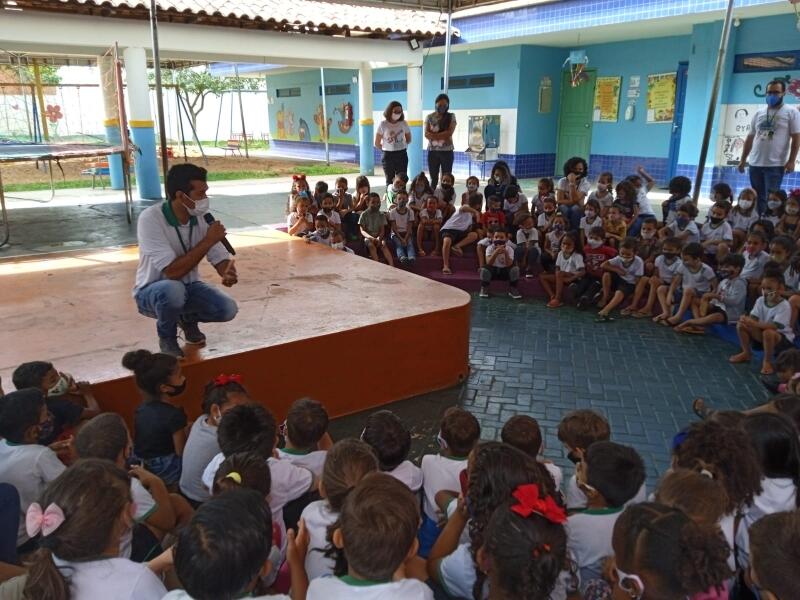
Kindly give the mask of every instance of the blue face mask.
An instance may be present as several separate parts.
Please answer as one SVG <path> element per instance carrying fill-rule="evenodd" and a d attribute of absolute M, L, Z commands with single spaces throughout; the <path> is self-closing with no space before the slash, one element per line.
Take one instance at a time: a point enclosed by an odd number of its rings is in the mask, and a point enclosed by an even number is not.
<path fill-rule="evenodd" d="M 442 114 L 446 113 L 448 111 L 449 105 L 447 104 L 441 104 L 436 106 L 436 109 L 437 113 Z"/>
<path fill-rule="evenodd" d="M 769 92 L 766 96 L 766 101 L 769 106 L 773 108 L 779 106 L 782 101 L 782 97 L 777 94 L 769 94 Z"/>

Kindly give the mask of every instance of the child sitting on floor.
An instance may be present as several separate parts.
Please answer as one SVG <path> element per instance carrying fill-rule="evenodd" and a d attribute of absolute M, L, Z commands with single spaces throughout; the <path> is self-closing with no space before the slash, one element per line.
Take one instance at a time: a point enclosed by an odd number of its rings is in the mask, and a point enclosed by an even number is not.
<path fill-rule="evenodd" d="M 659 234 L 662 239 L 672 235 L 677 238 L 684 244 L 698 242 L 700 241 L 700 233 L 693 219 L 698 215 L 697 207 L 692 203 L 687 202 L 676 209 L 676 217 L 672 222 L 661 229 Z"/>
<path fill-rule="evenodd" d="M 478 194 L 482 196 L 479 190 L 480 188 L 480 181 L 478 177 L 472 175 L 467 178 L 466 183 L 466 191 L 462 193 L 461 200 L 462 204 L 467 201 L 471 194 Z"/>
<path fill-rule="evenodd" d="M 587 238 L 587 243 L 584 247 L 585 276 L 579 282 L 576 291 L 577 300 L 576 307 L 580 309 L 596 304 L 602 298 L 602 281 L 603 273 L 602 264 L 609 260 L 617 255 L 617 251 L 604 243 L 605 233 L 602 227 L 591 228 Z"/>
<path fill-rule="evenodd" d="M 426 206 L 427 202 L 427 197 L 433 196 L 438 210 L 438 200 L 434 195 L 434 190 L 431 188 L 429 180 L 424 172 L 420 172 L 412 181 L 409 191 L 409 206 L 416 210 L 420 210 Z"/>
<path fill-rule="evenodd" d="M 423 475 L 421 469 L 407 459 L 411 448 L 411 435 L 408 429 L 400 419 L 392 412 L 388 410 L 380 410 L 373 413 L 368 417 L 361 435 L 361 439 L 372 447 L 377 456 L 380 470 L 387 473 L 402 482 L 414 493 L 419 491 L 423 483 Z"/>
<path fill-rule="evenodd" d="M 551 273 L 542 273 L 539 278 L 542 286 L 549 299 L 546 307 L 555 309 L 563 306 L 562 296 L 565 285 L 577 284 L 586 273 L 583 257 L 576 249 L 576 239 L 573 233 L 564 234 L 560 242 L 560 247 L 555 264 L 555 271 Z M 559 219 L 565 219 L 561 215 Z"/>
<path fill-rule="evenodd" d="M 326 216 L 328 222 L 332 229 L 333 229 L 340 234 L 342 233 L 342 224 L 341 217 L 335 208 L 335 201 L 334 196 L 326 192 L 321 199 L 321 209 L 317 216 L 322 215 Z"/>
<path fill-rule="evenodd" d="M 745 265 L 740 276 L 748 282 L 749 294 L 751 299 L 755 298 L 758 294 L 760 282 L 766 265 L 770 259 L 769 254 L 765 251 L 768 243 L 766 237 L 761 233 L 756 231 L 752 231 L 747 235 L 745 247 L 743 254 L 745 261 Z"/>
<path fill-rule="evenodd" d="M 554 269 L 555 263 L 559 255 L 561 242 L 567 231 L 567 219 L 563 214 L 559 213 L 553 217 L 552 224 L 549 231 L 544 236 L 544 252 L 542 255 L 542 265 L 545 270 L 551 273 Z"/>
<path fill-rule="evenodd" d="M 326 215 L 320 211 L 314 218 L 315 229 L 306 233 L 305 240 L 309 243 L 313 242 L 328 246 L 332 246 L 336 232 L 331 226 Z"/>
<path fill-rule="evenodd" d="M 385 215 L 380 209 L 381 200 L 379 195 L 374 192 L 369 193 L 368 208 L 361 215 L 358 222 L 363 240 L 369 252 L 371 259 L 375 261 L 379 261 L 378 254 L 379 248 L 388 265 L 393 266 L 393 259 L 385 238 L 386 233 L 385 228 L 388 223 Z"/>
<path fill-rule="evenodd" d="M 730 211 L 728 216 L 728 220 L 733 230 L 733 246 L 738 252 L 744 243 L 751 225 L 757 221 L 759 217 L 756 205 L 757 193 L 751 188 L 745 188 L 739 193 L 738 202 Z"/>
<path fill-rule="evenodd" d="M 323 197 L 328 193 L 328 184 L 324 181 L 318 181 L 315 185 L 314 191 L 312 197 L 312 202 L 318 209 L 321 208 L 322 202 Z"/>
<path fill-rule="evenodd" d="M 395 208 L 392 208 L 389 212 L 389 222 L 391 229 L 391 238 L 394 245 L 397 257 L 401 264 L 408 264 L 412 266 L 415 263 L 416 257 L 414 245 L 414 213 L 408 206 L 408 198 L 405 191 L 399 191 L 395 197 L 397 203 Z"/>
<path fill-rule="evenodd" d="M 613 189 L 613 174 L 607 171 L 600 174 L 598 178 L 596 190 L 592 191 L 587 199 L 587 203 L 592 200 L 596 201 L 600 208 L 599 216 L 606 218 L 609 209 L 614 202 Z"/>
<path fill-rule="evenodd" d="M 277 450 L 278 458 L 290 461 L 294 465 L 305 468 L 312 472 L 318 480 L 321 476 L 328 449 L 334 444 L 327 430 L 329 421 L 328 413 L 323 405 L 318 401 L 308 398 L 303 398 L 293 402 L 288 411 L 286 420 L 281 428 L 285 443 L 284 447 Z"/>
<path fill-rule="evenodd" d="M 524 271 L 526 279 L 534 277 L 534 270 L 538 267 L 540 255 L 539 240 L 539 232 L 535 226 L 534 218 L 531 214 L 527 214 L 521 222 L 516 235 L 516 240 L 517 246 L 515 250 L 515 258 L 521 270 Z"/>
<path fill-rule="evenodd" d="M 445 222 L 440 231 L 442 239 L 442 255 L 443 263 L 442 274 L 453 274 L 450 265 L 450 256 L 451 252 L 457 256 L 463 256 L 463 248 L 467 245 L 474 242 L 478 239 L 478 234 L 473 230 L 476 223 L 480 222 L 482 198 L 478 194 L 468 197 L 468 205 L 463 205 Z"/>
<path fill-rule="evenodd" d="M 541 235 L 544 236 L 551 230 L 555 217 L 560 214 L 556 210 L 556 202 L 554 198 L 546 197 L 543 201 L 543 207 L 537 219 L 537 227 L 539 230 Z"/>
<path fill-rule="evenodd" d="M 347 192 L 348 188 L 348 182 L 346 178 L 339 176 L 336 180 L 335 205 L 336 211 L 339 213 L 343 229 L 343 234 L 348 240 L 353 240 L 357 239 L 357 229 L 358 215 L 355 211 L 355 203 L 352 195 Z"/>
<path fill-rule="evenodd" d="M 597 200 L 591 199 L 586 202 L 584 209 L 584 215 L 580 221 L 580 238 L 581 246 L 585 246 L 591 229 L 598 226 L 602 227 L 603 219 L 600 215 L 601 210 L 600 205 Z"/>
<path fill-rule="evenodd" d="M 793 347 L 795 333 L 790 327 L 791 315 L 791 307 L 786 299 L 780 297 L 783 290 L 783 273 L 777 268 L 765 269 L 761 282 L 761 295 L 756 301 L 749 315 L 742 315 L 737 324 L 737 333 L 739 337 L 741 352 L 729 358 L 730 363 L 748 363 L 752 357 L 752 349 L 763 350 L 761 374 L 766 376 L 775 372 L 772 363 L 773 356 Z"/>
<path fill-rule="evenodd" d="M 544 442 L 539 424 L 535 419 L 527 415 L 513 415 L 504 425 L 501 431 L 501 438 L 502 442 L 517 448 L 544 465 L 552 477 L 556 489 L 560 489 L 563 478 L 563 473 L 560 467 L 543 458 Z"/>
<path fill-rule="evenodd" d="M 784 213 L 775 227 L 775 233 L 782 235 L 786 235 L 796 239 L 798 232 L 798 226 L 800 223 L 800 190 L 793 190 L 786 201 Z"/>
<path fill-rule="evenodd" d="M 682 263 L 680 256 L 682 245 L 675 237 L 669 237 L 662 242 L 662 253 L 655 258 L 652 276 L 642 278 L 638 283 L 632 304 L 637 307 L 645 290 L 649 288 L 648 296 L 645 306 L 633 313 L 634 318 L 647 318 L 651 317 L 657 299 L 660 309 L 658 321 L 662 315 L 670 316 L 672 312 L 673 297 L 668 297 L 668 291 L 674 278 L 678 277 Z"/>
<path fill-rule="evenodd" d="M 614 319 L 609 315 L 614 309 L 634 294 L 638 281 L 644 274 L 644 263 L 636 254 L 636 239 L 628 237 L 621 243 L 619 255 L 606 261 L 602 266 L 604 272 L 602 280 L 603 294 L 599 304 L 601 308 L 598 314 L 597 322 L 608 322 Z M 635 306 L 632 305 L 622 310 L 622 315 L 627 316 L 634 312 Z"/>
<path fill-rule="evenodd" d="M 677 208 L 688 202 L 693 202 L 690 195 L 692 187 L 692 182 L 686 176 L 676 176 L 671 179 L 668 185 L 668 190 L 671 196 L 662 203 L 662 219 L 665 225 L 670 224 L 675 220 Z"/>
<path fill-rule="evenodd" d="M 288 216 L 287 220 L 288 234 L 298 236 L 305 234 L 313 229 L 313 215 L 309 208 L 310 204 L 308 199 L 304 197 L 298 197 L 294 206 L 294 210 Z"/>
<path fill-rule="evenodd" d="M 387 186 L 384 198 L 388 210 L 389 209 L 393 208 L 397 203 L 396 197 L 399 192 L 407 192 L 406 187 L 408 183 L 408 176 L 404 173 L 397 173 L 393 179 L 392 186 Z"/>
<path fill-rule="evenodd" d="M 693 315 L 699 313 L 700 302 L 703 295 L 716 289 L 717 285 L 717 279 L 713 269 L 702 261 L 703 257 L 703 247 L 698 243 L 693 243 L 685 246 L 682 250 L 679 277 L 674 277 L 667 294 L 668 306 L 672 307 L 671 302 L 680 285 L 682 292 L 679 307 L 672 317 L 666 311 L 653 320 L 672 327 L 681 323 L 687 310 L 691 309 Z"/>
<path fill-rule="evenodd" d="M 770 190 L 768 195 L 767 207 L 760 219 L 770 221 L 774 226 L 778 225 L 785 212 L 785 206 L 788 198 L 786 192 L 781 189 Z"/>
<path fill-rule="evenodd" d="M 427 255 L 422 245 L 426 238 L 429 237 L 435 246 L 430 255 L 435 256 L 439 255 L 441 242 L 440 235 L 440 231 L 442 223 L 442 214 L 438 207 L 436 198 L 429 196 L 425 203 L 425 207 L 419 211 L 418 216 L 419 221 L 416 238 L 417 248 L 417 255 L 422 256 Z"/>
<path fill-rule="evenodd" d="M 627 231 L 627 227 L 620 205 L 615 203 L 608 209 L 608 215 L 604 221 L 604 227 L 606 243 L 613 248 L 618 249 L 621 242 L 625 239 Z"/>
<path fill-rule="evenodd" d="M 453 173 L 444 173 L 441 178 L 440 186 L 433 192 L 438 201 L 438 207 L 442 212 L 444 218 L 447 219 L 455 212 L 455 206 L 456 194 L 454 189 L 455 181 Z M 476 193 L 477 197 L 481 195 Z M 481 205 L 482 203 L 482 195 L 481 197 Z"/>
<path fill-rule="evenodd" d="M 334 575 L 335 561 L 326 550 L 329 546 L 328 530 L 339 518 L 345 500 L 353 489 L 365 475 L 378 470 L 378 461 L 372 448 L 361 440 L 345 439 L 334 444 L 327 454 L 320 484 L 320 494 L 322 499 L 310 503 L 303 511 L 301 517 L 309 537 L 308 551 L 305 557 L 305 569 L 309 579 L 313 580 L 324 575 Z"/>
<path fill-rule="evenodd" d="M 551 178 L 540 178 L 537 184 L 537 191 L 531 200 L 530 212 L 536 217 L 544 212 L 544 202 L 547 198 L 552 199 L 555 207 L 555 198 L 554 183 Z"/>
<path fill-rule="evenodd" d="M 744 265 L 744 259 L 741 255 L 729 254 L 719 262 L 719 272 L 721 280 L 717 290 L 702 295 L 697 314 L 693 314 L 693 318 L 678 324 L 675 331 L 694 334 L 703 334 L 707 326 L 714 324 L 732 324 L 737 323 L 740 317 L 744 313 L 747 296 L 747 282 L 739 276 Z"/>
<path fill-rule="evenodd" d="M 707 223 L 702 225 L 700 239 L 705 250 L 706 258 L 715 263 L 722 261 L 729 252 L 733 242 L 733 231 L 730 224 L 727 220 L 730 205 L 726 202 L 718 202 L 713 205 L 709 211 L 709 218 Z"/>
<path fill-rule="evenodd" d="M 638 217 L 639 213 L 638 195 L 634 186 L 629 180 L 622 180 L 616 187 L 616 199 L 614 204 L 619 207 L 623 219 L 626 225 L 627 229 L 632 229 L 634 224 Z"/>
<path fill-rule="evenodd" d="M 645 268 L 645 275 L 652 274 L 654 267 L 654 262 L 660 251 L 661 243 L 657 235 L 658 229 L 658 223 L 655 217 L 649 216 L 643 219 L 639 234 L 637 238 L 637 255 L 643 260 Z"/>
<path fill-rule="evenodd" d="M 504 194 L 503 209 L 506 219 L 506 224 L 514 230 L 525 216 L 530 213 L 527 200 L 518 186 L 512 184 L 507 187 Z"/>
<path fill-rule="evenodd" d="M 496 220 L 501 227 L 506 227 L 506 214 L 502 208 L 503 201 L 499 196 L 493 195 L 487 199 L 487 209 L 481 216 L 481 223 L 484 229 L 487 229 L 490 220 Z"/>
<path fill-rule="evenodd" d="M 521 295 L 517 288 L 519 277 L 519 267 L 514 264 L 514 250 L 509 243 L 506 232 L 501 229 L 493 233 L 492 245 L 485 247 L 485 264 L 480 271 L 481 284 L 480 297 L 489 298 L 489 287 L 492 280 L 508 281 L 508 294 L 511 298 L 520 299 Z"/>

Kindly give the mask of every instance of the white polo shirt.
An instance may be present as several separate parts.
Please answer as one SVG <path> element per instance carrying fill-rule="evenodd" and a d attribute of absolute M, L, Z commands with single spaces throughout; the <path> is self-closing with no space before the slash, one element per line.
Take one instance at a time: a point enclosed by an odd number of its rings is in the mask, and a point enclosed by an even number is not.
<path fill-rule="evenodd" d="M 800 114 L 795 106 L 784 103 L 776 110 L 765 106 L 757 111 L 752 118 L 750 134 L 754 135 L 752 150 L 748 158 L 750 166 L 769 167 L 784 166 L 788 158 L 792 134 L 800 133 Z"/>
<path fill-rule="evenodd" d="M 134 293 L 151 283 L 164 279 L 163 270 L 179 257 L 185 254 L 200 243 L 206 236 L 208 225 L 203 218 L 192 217 L 188 223 L 180 224 L 175 220 L 169 201 L 146 208 L 138 217 L 137 234 L 139 246 L 139 261 L 134 289 Z M 221 243 L 216 243 L 208 252 L 206 257 L 213 266 L 231 257 Z M 197 265 L 180 280 L 186 284 L 200 280 L 199 270 Z M 172 225 L 168 219 L 173 219 Z"/>

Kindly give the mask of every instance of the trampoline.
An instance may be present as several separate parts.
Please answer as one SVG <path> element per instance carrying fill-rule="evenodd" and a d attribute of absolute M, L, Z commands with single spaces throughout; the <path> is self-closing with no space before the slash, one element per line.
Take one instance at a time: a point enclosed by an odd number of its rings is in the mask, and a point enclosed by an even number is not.
<path fill-rule="evenodd" d="M 123 188 L 125 196 L 127 222 L 132 224 L 132 198 L 128 154 L 123 146 L 117 146 L 105 144 L 85 144 L 81 143 L 51 144 L 21 143 L 14 141 L 0 140 L 0 210 L 4 231 L 0 239 L 0 248 L 8 243 L 10 236 L 10 226 L 5 201 L 2 178 L 2 164 L 7 163 L 33 161 L 48 161 L 51 189 L 54 193 L 54 186 L 52 164 L 54 160 L 59 167 L 58 161 L 62 159 L 107 156 L 117 154 L 121 155 L 123 164 Z"/>

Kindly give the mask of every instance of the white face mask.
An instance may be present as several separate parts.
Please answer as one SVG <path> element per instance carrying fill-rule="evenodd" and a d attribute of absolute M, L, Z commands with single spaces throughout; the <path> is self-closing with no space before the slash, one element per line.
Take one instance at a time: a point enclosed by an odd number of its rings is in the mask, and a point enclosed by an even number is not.
<path fill-rule="evenodd" d="M 586 218 L 589 219 L 593 219 L 596 215 L 595 211 L 593 210 L 586 210 L 585 213 Z"/>
<path fill-rule="evenodd" d="M 331 247 L 336 250 L 343 250 L 344 248 L 344 242 L 337 242 L 331 244 Z"/>
<path fill-rule="evenodd" d="M 602 240 L 594 239 L 589 239 L 588 241 L 588 245 L 592 248 L 599 248 L 602 244 Z"/>
<path fill-rule="evenodd" d="M 767 202 L 769 209 L 774 211 L 781 207 L 781 203 L 782 204 L 780 200 L 771 200 Z"/>
<path fill-rule="evenodd" d="M 210 207 L 210 202 L 208 197 L 198 200 L 194 200 L 194 208 L 186 207 L 189 214 L 193 216 L 199 217 L 203 215 L 208 212 Z"/>
<path fill-rule="evenodd" d="M 65 394 L 69 391 L 70 385 L 69 380 L 69 376 L 65 374 L 60 374 L 60 377 L 57 383 L 48 390 L 48 396 L 52 397 L 56 396 L 60 396 Z"/>
<path fill-rule="evenodd" d="M 656 232 L 654 231 L 642 231 L 641 234 L 643 239 L 647 239 L 648 240 L 653 238 Z"/>
<path fill-rule="evenodd" d="M 391 116 L 391 120 L 394 122 L 396 122 L 400 120 L 402 116 L 402 113 L 398 114 L 396 113 L 392 113 Z"/>
<path fill-rule="evenodd" d="M 753 201 L 749 200 L 740 199 L 739 201 L 739 205 L 741 209 L 745 210 L 749 210 L 751 209 L 753 205 Z"/>
<path fill-rule="evenodd" d="M 787 206 L 785 210 L 786 213 L 790 215 L 796 215 L 798 212 L 798 208 L 794 206 Z"/>

